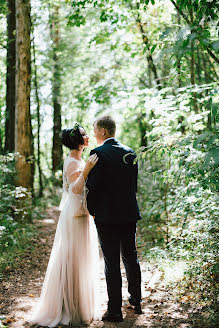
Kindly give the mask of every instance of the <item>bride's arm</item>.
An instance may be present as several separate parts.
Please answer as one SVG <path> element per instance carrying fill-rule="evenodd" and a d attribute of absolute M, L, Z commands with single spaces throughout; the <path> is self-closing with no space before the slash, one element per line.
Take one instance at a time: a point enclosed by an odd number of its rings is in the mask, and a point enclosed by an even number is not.
<path fill-rule="evenodd" d="M 72 162 L 67 168 L 67 177 L 69 185 L 69 189 L 72 193 L 77 194 L 81 194 L 84 188 L 86 179 L 87 179 L 88 175 L 92 169 L 96 164 L 98 160 L 98 158 L 96 154 L 94 154 L 89 157 L 83 170 L 84 171 L 77 171 L 76 173 L 76 169 L 75 162 Z"/>

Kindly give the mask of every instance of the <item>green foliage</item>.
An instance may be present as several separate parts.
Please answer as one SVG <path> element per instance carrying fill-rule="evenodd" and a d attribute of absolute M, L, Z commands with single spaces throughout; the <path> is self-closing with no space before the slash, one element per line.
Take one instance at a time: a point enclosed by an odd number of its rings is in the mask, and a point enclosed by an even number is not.
<path fill-rule="evenodd" d="M 217 263 L 219 220 L 219 200 L 216 190 L 218 190 L 219 168 L 218 162 L 219 150 L 219 137 L 217 133 L 209 131 L 198 136 L 178 137 L 162 137 L 149 146 L 146 152 L 141 153 L 140 157 L 145 158 L 140 170 L 139 200 L 143 216 L 143 220 L 138 224 L 147 250 L 152 254 L 157 247 L 162 248 L 166 247 L 168 251 L 168 256 L 188 262 L 188 269 L 185 276 L 192 289 L 197 291 L 197 299 L 206 300 L 212 304 L 216 304 L 216 297 L 215 290 L 218 285 L 219 268 Z"/>
<path fill-rule="evenodd" d="M 7 12 L 7 2 L 4 0 L 0 0 L 0 18 L 1 16 L 1 15 L 5 15 Z"/>
<path fill-rule="evenodd" d="M 31 211 L 31 194 L 27 189 L 20 186 L 15 188 L 14 183 L 15 171 L 14 162 L 15 158 L 13 153 L 9 154 L 0 156 L 0 180 L 1 184 L 0 195 L 1 199 L 0 210 L 0 220 L 6 215 L 20 221 L 24 221 L 26 217 L 28 217 Z"/>
<path fill-rule="evenodd" d="M 0 265 L 0 269 L 4 271 L 5 268 L 9 266 L 11 267 L 15 264 L 14 260 L 18 254 L 23 252 L 26 245 L 33 235 L 34 231 L 32 224 L 27 224 L 26 219 L 28 216 L 30 219 L 30 214 L 32 209 L 31 196 L 29 192 L 24 187 L 14 187 L 14 180 L 15 171 L 14 164 L 14 154 L 8 154 L 4 156 L 0 155 L 0 196 L 1 200 L 0 207 L 0 250 L 1 256 Z"/>

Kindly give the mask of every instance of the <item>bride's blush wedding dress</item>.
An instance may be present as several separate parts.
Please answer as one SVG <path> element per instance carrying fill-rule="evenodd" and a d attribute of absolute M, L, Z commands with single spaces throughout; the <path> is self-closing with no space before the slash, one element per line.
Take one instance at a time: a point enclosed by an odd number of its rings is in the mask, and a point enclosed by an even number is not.
<path fill-rule="evenodd" d="M 88 324 L 94 320 L 100 319 L 99 312 L 99 260 L 97 234 L 93 218 L 89 215 L 86 205 L 86 189 L 82 171 L 86 162 L 77 160 L 69 155 L 64 161 L 63 176 L 63 194 L 60 206 L 61 211 L 57 227 L 53 245 L 45 277 L 39 301 L 35 309 L 31 319 L 32 323 L 36 323 L 42 326 L 54 327 L 60 323 L 65 324 L 78 325 L 82 323 Z M 74 173 L 78 173 L 78 179 L 74 182 L 70 183 L 71 177 Z"/>

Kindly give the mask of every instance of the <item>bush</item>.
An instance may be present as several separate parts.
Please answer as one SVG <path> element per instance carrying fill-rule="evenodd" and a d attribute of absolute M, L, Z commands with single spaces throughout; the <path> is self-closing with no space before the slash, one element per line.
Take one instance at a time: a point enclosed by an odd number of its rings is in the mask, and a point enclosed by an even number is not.
<path fill-rule="evenodd" d="M 139 223 L 139 227 L 146 253 L 153 247 L 166 248 L 169 256 L 174 259 L 183 260 L 190 264 L 186 274 L 186 281 L 197 291 L 197 298 L 206 300 L 213 305 L 217 302 L 215 290 L 219 281 L 219 266 L 217 261 L 218 247 L 217 239 L 219 228 L 218 220 L 219 214 L 218 182 L 219 178 L 219 147 L 217 135 L 213 132 L 205 132 L 204 134 L 197 136 L 163 138 L 156 141 L 144 152 L 140 154 L 139 194 L 138 198 L 143 218 Z"/>
<path fill-rule="evenodd" d="M 31 194 L 26 188 L 20 187 L 15 187 L 14 182 L 15 171 L 14 162 L 14 154 L 0 155 L 0 196 L 1 200 L 0 207 L 0 251 L 1 255 L 0 264 L 0 269 L 3 270 L 7 267 L 13 266 L 14 260 L 18 253 L 22 252 L 25 248 L 25 246 L 34 234 L 34 228 L 31 223 L 30 225 L 32 208 Z M 27 223 L 27 217 L 29 221 Z"/>

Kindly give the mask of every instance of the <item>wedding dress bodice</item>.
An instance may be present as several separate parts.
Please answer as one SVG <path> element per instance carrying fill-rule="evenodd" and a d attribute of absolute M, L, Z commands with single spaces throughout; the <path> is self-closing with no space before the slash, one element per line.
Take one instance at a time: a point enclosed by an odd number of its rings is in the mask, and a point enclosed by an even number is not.
<path fill-rule="evenodd" d="M 80 216 L 88 213 L 87 209 L 86 200 L 87 189 L 86 189 L 84 177 L 82 172 L 85 165 L 84 160 L 78 160 L 68 155 L 64 162 L 63 171 L 63 191 L 62 198 L 58 209 L 62 210 L 70 196 L 71 201 L 75 203 L 74 210 L 75 208 L 75 213 L 71 213 L 76 216 Z M 74 176 L 74 181 L 72 181 L 72 177 L 76 173 L 80 174 L 76 179 Z"/>

